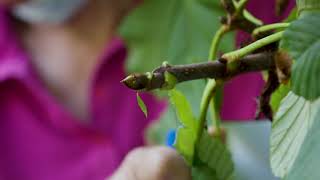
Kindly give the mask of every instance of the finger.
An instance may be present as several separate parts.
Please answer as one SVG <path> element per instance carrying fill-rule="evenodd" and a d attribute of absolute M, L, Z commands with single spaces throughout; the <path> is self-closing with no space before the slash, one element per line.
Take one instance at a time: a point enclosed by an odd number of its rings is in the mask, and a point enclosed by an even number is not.
<path fill-rule="evenodd" d="M 123 163 L 114 177 L 118 176 L 116 177 L 119 179 L 111 179 L 114 180 L 120 180 L 120 178 L 126 179 L 141 180 L 147 180 L 151 179 L 156 180 L 191 180 L 191 174 L 190 170 L 181 157 L 176 151 L 170 148 L 164 147 L 160 147 L 138 148 L 130 152 L 125 159 Z"/>

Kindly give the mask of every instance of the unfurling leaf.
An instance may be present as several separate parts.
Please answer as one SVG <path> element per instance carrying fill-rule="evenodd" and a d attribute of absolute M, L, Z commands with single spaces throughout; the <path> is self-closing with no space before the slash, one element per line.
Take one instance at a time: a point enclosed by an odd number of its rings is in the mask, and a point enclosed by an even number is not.
<path fill-rule="evenodd" d="M 137 98 L 137 101 L 140 108 L 143 113 L 144 113 L 145 117 L 149 116 L 148 115 L 148 111 L 146 106 L 144 102 L 141 97 L 140 97 L 138 93 L 136 94 Z"/>
<path fill-rule="evenodd" d="M 197 124 L 196 123 L 196 119 L 193 114 L 192 111 L 190 103 L 188 101 L 184 95 L 179 91 L 175 89 L 174 89 L 170 91 L 169 90 L 169 95 L 171 103 L 173 104 L 176 109 L 177 115 L 179 120 L 183 126 L 191 129 L 195 131 L 197 128 L 196 129 Z"/>
<path fill-rule="evenodd" d="M 175 89 L 172 89 L 169 93 L 170 100 L 174 107 L 175 107 L 178 118 L 182 126 L 179 127 L 177 133 L 177 137 L 174 145 L 179 152 L 181 154 L 182 154 L 185 159 L 189 165 L 192 165 L 194 157 L 194 153 L 196 137 L 197 125 L 196 119 L 193 114 L 192 111 L 191 107 L 188 101 L 184 95 L 179 91 Z"/>
<path fill-rule="evenodd" d="M 190 128 L 179 127 L 177 131 L 177 137 L 174 146 L 178 151 L 185 159 L 189 165 L 192 165 L 194 157 L 194 153 L 195 145 L 196 135 L 193 130 L 189 129 Z"/>

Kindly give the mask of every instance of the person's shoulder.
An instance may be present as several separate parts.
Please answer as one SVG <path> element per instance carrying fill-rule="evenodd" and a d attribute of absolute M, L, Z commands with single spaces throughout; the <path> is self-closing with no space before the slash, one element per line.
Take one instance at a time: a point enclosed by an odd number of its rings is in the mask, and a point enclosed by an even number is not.
<path fill-rule="evenodd" d="M 10 28 L 10 19 L 8 11 L 8 9 L 2 6 L 0 6 L 0 38 L 0 48 L 9 43 L 7 42 L 10 40 L 12 40 L 12 38 L 8 37 L 12 34 L 12 30 Z M 1 49 L 0 50 L 1 52 Z"/>
<path fill-rule="evenodd" d="M 11 17 L 9 13 L 9 9 L 5 7 L 0 5 L 0 73 L 0 84 L 6 80 L 10 78 L 16 77 L 20 77 L 24 76 L 27 72 L 27 64 L 25 52 L 23 50 L 20 46 L 20 42 L 18 40 L 16 32 L 12 26 L 13 22 Z"/>

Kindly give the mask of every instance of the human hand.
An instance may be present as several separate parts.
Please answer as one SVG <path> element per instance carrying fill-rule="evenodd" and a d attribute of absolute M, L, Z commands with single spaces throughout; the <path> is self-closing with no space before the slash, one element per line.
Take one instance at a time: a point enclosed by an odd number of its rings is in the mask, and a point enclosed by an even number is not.
<path fill-rule="evenodd" d="M 157 146 L 155 147 L 147 147 L 139 148 L 135 149 L 128 154 L 123 162 L 119 168 L 115 173 L 109 180 L 191 180 L 191 171 L 187 166 L 182 158 L 174 149 L 162 146 Z"/>

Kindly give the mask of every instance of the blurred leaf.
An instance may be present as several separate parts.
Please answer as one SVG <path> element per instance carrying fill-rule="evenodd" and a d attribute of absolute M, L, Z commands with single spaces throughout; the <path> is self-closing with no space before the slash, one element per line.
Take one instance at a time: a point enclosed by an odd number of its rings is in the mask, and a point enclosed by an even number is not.
<path fill-rule="evenodd" d="M 129 71 L 135 71 L 139 72 L 150 71 L 161 64 L 163 61 L 167 61 L 171 64 L 183 64 L 198 61 L 206 61 L 212 37 L 219 26 L 219 16 L 224 15 L 224 10 L 220 8 L 219 1 L 189 0 L 172 0 L 168 1 L 160 0 L 147 0 L 128 17 L 120 28 L 120 33 L 124 38 L 130 49 L 128 63 L 128 67 Z M 233 37 L 231 33 L 223 42 L 221 48 L 230 50 L 233 45 Z"/>
<path fill-rule="evenodd" d="M 145 117 L 149 116 L 148 115 L 148 111 L 146 106 L 144 102 L 141 98 L 138 93 L 136 95 L 138 104 L 142 112 L 144 113 Z"/>
<path fill-rule="evenodd" d="M 184 95 L 179 91 L 175 89 L 174 89 L 170 91 L 169 90 L 169 95 L 171 103 L 173 104 L 176 109 L 179 121 L 181 122 L 183 126 L 191 129 L 195 131 L 197 126 L 196 119 L 193 114 L 192 111 L 190 104 Z"/>
<path fill-rule="evenodd" d="M 300 14 L 303 11 L 311 11 L 320 10 L 320 1 L 318 0 L 296 0 L 297 6 Z"/>
<path fill-rule="evenodd" d="M 318 77 L 320 77 L 320 56 L 319 52 L 320 46 L 320 12 L 312 12 L 314 13 L 309 13 L 302 16 L 291 24 L 286 30 L 284 34 L 283 39 L 281 42 L 281 47 L 287 50 L 294 60 L 298 61 L 293 65 L 292 72 L 292 91 L 299 95 L 304 97 L 308 100 L 313 100 L 320 96 L 320 83 L 318 83 Z"/>
<path fill-rule="evenodd" d="M 283 84 L 281 84 L 277 90 L 271 95 L 270 105 L 271 105 L 273 113 L 276 113 L 280 105 L 280 103 L 284 97 L 286 97 L 290 91 L 290 84 L 288 83 L 287 85 Z"/>
<path fill-rule="evenodd" d="M 288 180 L 294 180 L 311 179 L 313 180 L 320 179 L 320 173 L 319 169 L 320 157 L 319 153 L 320 151 L 320 130 L 319 132 L 320 126 L 320 112 L 318 108 L 318 112 L 315 117 L 314 122 L 308 133 L 302 146 L 300 150 L 300 152 L 292 168 L 292 170 L 285 179 Z"/>
<path fill-rule="evenodd" d="M 308 131 L 312 126 L 316 111 L 319 109 L 320 101 L 311 102 L 306 100 L 302 97 L 298 96 L 291 92 L 283 100 L 272 124 L 271 141 L 270 149 L 271 157 L 271 166 L 274 174 L 279 177 L 283 177 L 287 175 L 296 159 L 299 153 L 301 146 L 305 139 L 306 135 Z"/>
<path fill-rule="evenodd" d="M 215 177 L 211 177 L 211 179 L 224 180 L 232 179 L 234 174 L 233 172 L 234 170 L 233 162 L 232 161 L 231 154 L 228 149 L 226 145 L 222 143 L 220 139 L 218 138 L 211 137 L 208 133 L 204 131 L 196 148 L 197 150 L 197 155 L 201 161 L 201 162 L 205 164 L 212 170 L 212 174 L 210 175 L 215 175 Z M 206 171 L 205 168 L 204 171 Z"/>

